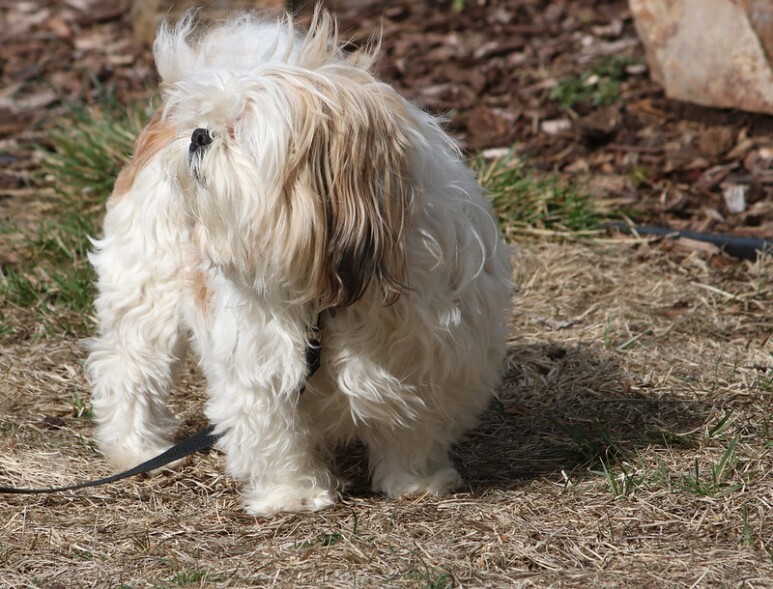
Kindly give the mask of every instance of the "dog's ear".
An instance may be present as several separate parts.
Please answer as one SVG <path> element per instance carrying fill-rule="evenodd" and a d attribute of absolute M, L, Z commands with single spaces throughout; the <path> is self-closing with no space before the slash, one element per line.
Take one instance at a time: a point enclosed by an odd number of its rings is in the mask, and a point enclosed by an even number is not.
<path fill-rule="evenodd" d="M 135 141 L 133 157 L 129 164 L 121 170 L 116 179 L 111 197 L 108 202 L 108 207 L 113 206 L 130 191 L 138 175 L 160 151 L 169 145 L 176 135 L 176 128 L 171 124 L 163 119 L 159 109 L 151 119 Z"/>
<path fill-rule="evenodd" d="M 412 123 L 406 108 L 398 97 L 385 87 L 375 83 L 368 86 L 356 85 L 336 86 L 334 99 L 310 99 L 315 104 L 303 109 L 301 130 L 294 135 L 291 151 L 297 161 L 290 176 L 289 207 L 297 210 L 301 201 L 312 205 L 316 218 L 305 224 L 314 237 L 307 237 L 311 258 L 306 258 L 308 275 L 307 297 L 316 299 L 323 309 L 349 305 L 362 297 L 372 282 L 383 292 L 385 303 L 394 302 L 405 289 L 405 271 L 404 232 L 414 202 L 410 168 L 411 147 L 407 130 Z"/>

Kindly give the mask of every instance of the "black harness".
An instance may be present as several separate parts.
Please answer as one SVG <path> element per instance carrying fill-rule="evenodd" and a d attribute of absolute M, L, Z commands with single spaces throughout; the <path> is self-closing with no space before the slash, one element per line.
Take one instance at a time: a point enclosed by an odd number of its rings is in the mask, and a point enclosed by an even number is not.
<path fill-rule="evenodd" d="M 60 487 L 32 488 L 0 487 L 0 494 L 42 494 L 69 491 L 99 486 L 115 482 L 133 476 L 146 473 L 155 470 L 200 451 L 211 448 L 222 435 L 215 432 L 215 426 L 210 425 L 170 448 L 161 454 L 145 462 L 120 473 L 103 478 Z M 319 325 L 310 328 L 310 342 L 306 350 L 306 361 L 308 369 L 308 374 L 307 378 L 312 376 L 318 369 L 320 365 L 321 341 L 321 331 Z M 300 389 L 299 394 L 303 393 L 305 389 L 305 384 Z"/>

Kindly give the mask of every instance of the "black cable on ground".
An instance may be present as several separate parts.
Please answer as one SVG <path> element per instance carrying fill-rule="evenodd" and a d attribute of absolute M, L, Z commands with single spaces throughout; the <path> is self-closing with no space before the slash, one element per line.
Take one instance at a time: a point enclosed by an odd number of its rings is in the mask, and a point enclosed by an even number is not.
<path fill-rule="evenodd" d="M 734 257 L 749 260 L 755 260 L 760 253 L 766 253 L 773 254 L 773 237 L 769 239 L 701 232 L 686 230 L 676 230 L 665 227 L 629 225 L 624 223 L 614 223 L 607 227 L 627 234 L 650 235 L 677 238 L 684 238 L 714 244 L 727 254 Z"/>

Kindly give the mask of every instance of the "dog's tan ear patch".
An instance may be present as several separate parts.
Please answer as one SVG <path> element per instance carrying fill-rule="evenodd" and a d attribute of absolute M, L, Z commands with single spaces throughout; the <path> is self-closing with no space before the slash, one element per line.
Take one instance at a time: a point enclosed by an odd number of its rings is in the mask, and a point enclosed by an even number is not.
<path fill-rule="evenodd" d="M 297 143 L 291 151 L 298 155 L 300 167 L 292 167 L 288 177 L 291 187 L 287 192 L 290 206 L 297 210 L 300 203 L 309 203 L 317 211 L 312 240 L 306 239 L 313 255 L 305 259 L 308 269 L 308 290 L 305 297 L 318 301 L 322 309 L 350 305 L 362 297 L 371 283 L 378 284 L 387 302 L 394 302 L 405 289 L 405 254 L 403 244 L 405 226 L 411 216 L 413 193 L 409 166 L 410 144 L 404 128 L 410 124 L 408 112 L 398 98 L 374 83 L 370 88 L 354 85 L 337 88 L 333 107 L 321 101 L 304 110 L 315 115 L 308 117 L 293 138 Z"/>
<path fill-rule="evenodd" d="M 176 131 L 175 126 L 161 119 L 161 111 L 157 111 L 138 137 L 135 143 L 133 157 L 129 164 L 121 171 L 116 179 L 111 197 L 108 202 L 108 206 L 113 206 L 130 191 L 139 173 L 150 161 L 156 155 L 176 137 Z"/>

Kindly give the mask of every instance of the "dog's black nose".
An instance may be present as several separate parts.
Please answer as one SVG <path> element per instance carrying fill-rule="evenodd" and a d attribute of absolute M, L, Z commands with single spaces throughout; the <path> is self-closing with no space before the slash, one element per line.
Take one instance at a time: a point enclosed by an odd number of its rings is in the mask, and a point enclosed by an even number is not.
<path fill-rule="evenodd" d="M 214 138 L 208 129 L 200 128 L 196 128 L 192 134 L 191 138 L 190 151 L 193 152 L 200 148 L 210 144 Z"/>

